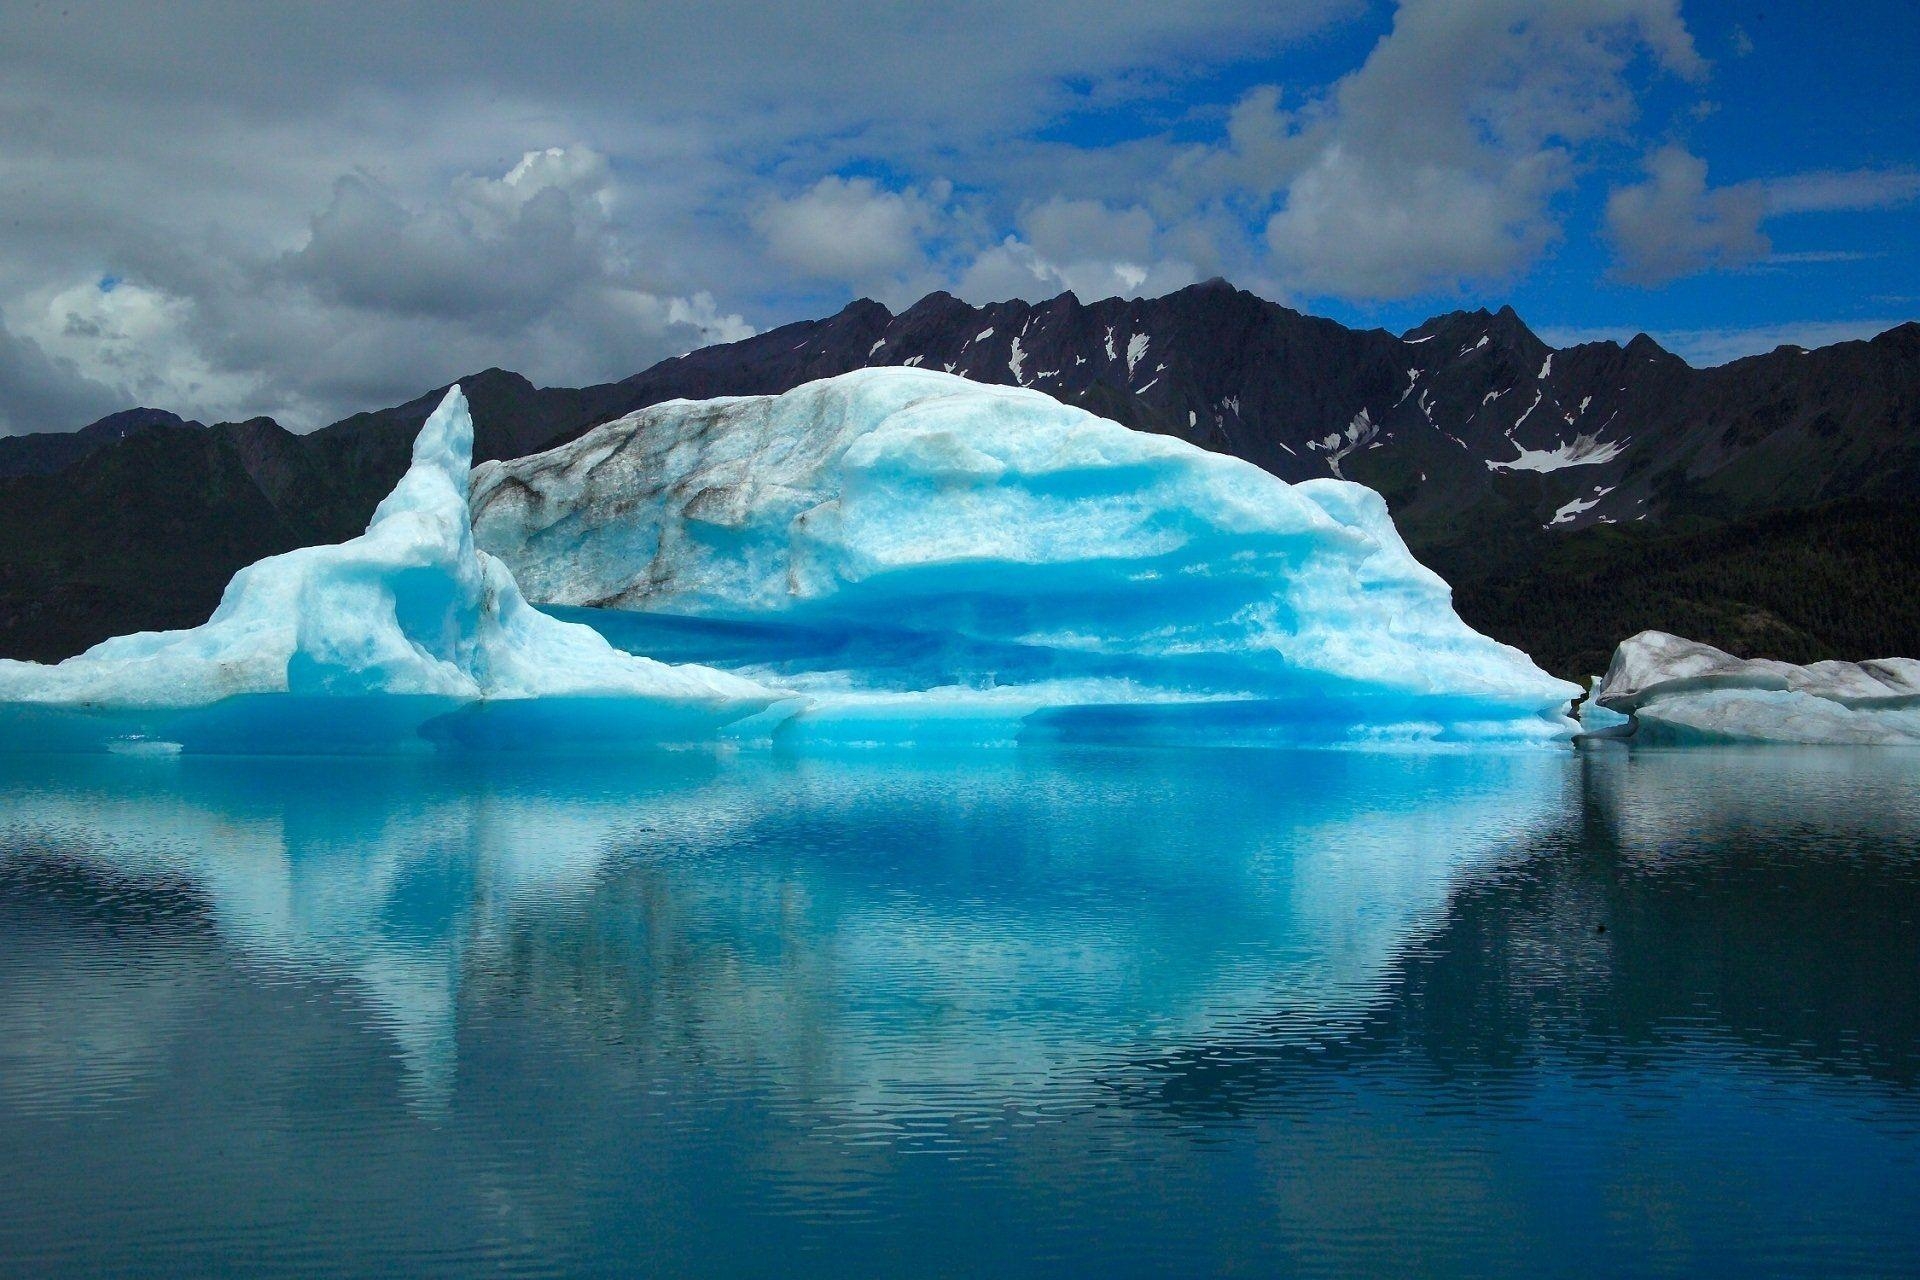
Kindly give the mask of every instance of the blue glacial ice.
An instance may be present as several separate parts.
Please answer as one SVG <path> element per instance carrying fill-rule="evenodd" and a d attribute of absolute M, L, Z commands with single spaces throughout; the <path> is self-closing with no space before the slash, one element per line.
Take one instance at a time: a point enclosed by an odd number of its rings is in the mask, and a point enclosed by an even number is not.
<path fill-rule="evenodd" d="M 658 404 L 546 453 L 476 469 L 472 493 L 476 541 L 507 564 L 532 599 L 590 624 L 632 651 L 715 662 L 763 684 L 804 694 L 729 732 L 790 742 L 996 742 L 1062 740 L 1248 740 L 1294 744 L 1563 741 L 1575 728 L 1564 712 L 1579 687 L 1544 674 L 1523 653 L 1472 631 L 1453 611 L 1448 585 L 1409 554 L 1377 493 L 1332 478 L 1290 485 L 1244 462 L 1121 426 L 1026 389 L 992 387 L 925 370 L 863 370 L 772 396 Z"/>
<path fill-rule="evenodd" d="M 358 539 L 269 558 L 237 573 L 210 622 L 186 631 L 121 636 L 56 666 L 0 661 L 0 745 L 253 752 L 676 745 L 689 742 L 964 745 L 1059 741 L 1250 741 L 1298 745 L 1564 741 L 1575 727 L 1563 712 L 1578 688 L 1545 675 L 1520 652 L 1473 632 L 1453 613 L 1448 586 L 1411 557 L 1376 493 L 1337 479 L 1290 486 L 1248 464 L 1124 427 L 1032 393 L 911 369 L 863 371 L 770 397 L 668 403 L 607 425 L 554 452 L 470 472 L 472 421 L 456 387 L 421 430 L 410 469 Z"/>
<path fill-rule="evenodd" d="M 467 503 L 473 423 L 457 386 L 426 422 L 414 446 L 411 468 L 376 511 L 366 533 L 343 544 L 304 548 L 255 563 L 235 575 L 210 621 L 194 629 L 116 637 L 56 666 L 0 660 L 0 742 L 15 748 L 163 746 L 258 752 L 382 749 L 403 745 L 507 746 L 529 741 L 587 744 L 711 737 L 719 725 L 761 712 L 779 696 L 738 676 L 698 666 L 671 666 L 617 650 L 590 628 L 557 620 L 529 606 L 505 566 L 474 546 Z"/>

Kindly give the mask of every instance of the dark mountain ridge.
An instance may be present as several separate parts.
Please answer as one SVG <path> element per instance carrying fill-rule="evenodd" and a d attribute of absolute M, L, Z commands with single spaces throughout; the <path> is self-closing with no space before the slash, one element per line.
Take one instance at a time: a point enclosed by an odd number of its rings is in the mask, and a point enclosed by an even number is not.
<path fill-rule="evenodd" d="M 1920 654 L 1920 622 L 1895 605 L 1863 629 L 1781 589 L 1763 593 L 1750 572 L 1740 590 L 1773 603 L 1728 597 L 1698 558 L 1710 544 L 1755 563 L 1798 565 L 1820 582 L 1873 581 L 1913 598 L 1919 585 L 1877 563 L 1848 566 L 1846 543 L 1821 533 L 1837 525 L 1899 528 L 1920 481 L 1920 324 L 1811 352 L 1789 347 L 1715 368 L 1696 370 L 1646 337 L 1552 350 L 1509 308 L 1448 313 L 1399 336 L 1305 315 L 1214 280 L 1156 299 L 1013 301 L 976 307 L 936 292 L 899 314 L 864 298 L 836 313 L 663 361 L 617 384 L 545 389 L 497 368 L 461 380 L 476 417 L 476 460 L 519 456 L 572 439 L 604 421 L 666 399 L 772 393 L 865 366 L 904 365 L 941 369 L 982 382 L 1029 387 L 1110 418 L 1246 459 L 1290 481 L 1337 474 L 1383 491 L 1412 547 L 1454 581 L 1468 621 L 1526 648 L 1556 672 L 1593 670 L 1620 634 L 1608 616 L 1693 618 L 1698 626 L 1665 626 L 1736 651 L 1769 645 L 1786 657 Z M 152 409 L 120 414 L 77 432 L 0 441 L 0 654 L 53 659 L 119 632 L 201 621 L 231 572 L 264 554 L 356 534 L 405 466 L 412 438 L 445 389 L 415 399 L 298 437 L 266 419 L 204 427 Z M 1746 541 L 1700 543 L 1701 535 L 1729 530 Z M 1645 582 L 1652 605 L 1624 597 Z"/>
<path fill-rule="evenodd" d="M 161 409 L 138 407 L 112 414 L 78 430 L 45 432 L 13 436 L 0 436 L 0 478 L 19 475 L 51 475 L 63 470 L 102 447 L 115 443 L 138 431 L 154 428 L 180 427 L 199 428 L 202 424 L 181 419 L 178 415 Z"/>

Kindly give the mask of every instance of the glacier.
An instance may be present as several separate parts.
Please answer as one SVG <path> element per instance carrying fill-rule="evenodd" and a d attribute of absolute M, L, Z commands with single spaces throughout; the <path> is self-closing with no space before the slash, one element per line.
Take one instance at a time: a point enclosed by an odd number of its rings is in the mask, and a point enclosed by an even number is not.
<path fill-rule="evenodd" d="M 758 684 L 803 695 L 727 731 L 793 743 L 876 743 L 1196 740 L 1304 744 L 1555 742 L 1572 736 L 1567 706 L 1581 691 L 1459 620 L 1447 584 L 1411 556 L 1377 493 L 1333 478 L 1290 485 L 1248 463 L 1108 421 L 1030 390 L 982 385 L 927 369 L 865 369 L 771 396 L 665 402 L 612 422 L 550 452 L 476 468 L 471 499 L 476 543 L 505 563 L 532 600 L 599 629 L 623 649 L 715 661 Z"/>
<path fill-rule="evenodd" d="M 1920 660 L 1894 658 L 1855 662 L 1825 661 L 1802 666 L 1770 659 L 1743 660 L 1709 645 L 1658 631 L 1644 631 L 1621 643 L 1592 699 L 1602 711 L 1629 718 L 1635 740 L 1671 743 L 1750 743 L 1920 745 Z"/>
<path fill-rule="evenodd" d="M 695 665 L 673 666 L 617 650 L 591 628 L 555 619 L 530 606 L 504 564 L 474 546 L 468 502 L 473 427 L 466 400 L 455 385 L 418 433 L 409 469 L 374 514 L 365 534 L 341 544 L 304 548 L 256 562 L 234 576 L 209 622 L 190 630 L 118 636 L 56 666 L 0 659 L 0 742 L 21 749 L 108 747 L 255 752 L 328 752 L 415 746 L 596 745 L 709 738 L 718 727 L 775 706 L 782 695 L 735 675 Z"/>

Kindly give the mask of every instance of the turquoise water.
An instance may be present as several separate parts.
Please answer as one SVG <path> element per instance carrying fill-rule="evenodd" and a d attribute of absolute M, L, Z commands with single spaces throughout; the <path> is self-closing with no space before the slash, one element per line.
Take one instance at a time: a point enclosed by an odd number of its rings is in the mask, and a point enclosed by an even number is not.
<path fill-rule="evenodd" d="M 622 761 L 0 758 L 0 1272 L 9 1275 L 1266 1275 L 1915 1274 L 1920 1251 L 1920 757 L 1868 752 L 1606 750 L 1441 754 L 1021 750 L 963 755 L 676 755 Z"/>

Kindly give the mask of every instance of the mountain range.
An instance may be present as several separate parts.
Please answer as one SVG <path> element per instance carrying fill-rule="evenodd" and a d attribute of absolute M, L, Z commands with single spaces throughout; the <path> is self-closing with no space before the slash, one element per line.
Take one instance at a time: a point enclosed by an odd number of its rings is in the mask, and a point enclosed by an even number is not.
<path fill-rule="evenodd" d="M 1412 549 L 1453 583 L 1462 617 L 1566 676 L 1600 671 L 1615 641 L 1644 628 L 1684 634 L 1739 654 L 1801 661 L 1920 653 L 1920 324 L 1814 351 L 1789 347 L 1715 368 L 1694 369 L 1647 337 L 1551 349 L 1510 309 L 1446 313 L 1400 335 L 1313 318 L 1214 280 L 1155 299 L 1012 301 L 977 307 L 938 292 L 897 314 L 873 301 L 661 362 L 619 383 L 548 389 L 496 368 L 461 379 L 476 418 L 476 460 L 516 457 L 568 441 L 601 422 L 666 399 L 773 393 L 860 367 L 911 364 L 994 384 L 1027 386 L 1131 426 L 1241 457 L 1290 481 L 1335 474 L 1383 492 Z M 412 437 L 445 388 L 412 400 L 298 436 L 266 418 L 204 426 L 157 409 L 131 409 L 79 430 L 0 439 L 0 655 L 51 660 L 121 632 L 202 622 L 234 570 L 267 554 L 355 535 L 405 467 Z"/>

